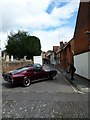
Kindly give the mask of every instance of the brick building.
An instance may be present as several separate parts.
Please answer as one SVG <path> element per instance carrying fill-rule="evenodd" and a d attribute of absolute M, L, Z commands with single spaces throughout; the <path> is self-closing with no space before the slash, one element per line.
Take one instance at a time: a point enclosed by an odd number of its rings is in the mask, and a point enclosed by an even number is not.
<path fill-rule="evenodd" d="M 72 38 L 68 43 L 64 42 L 66 43 L 60 42 L 60 46 L 57 52 L 57 54 L 58 66 L 60 66 L 62 68 L 67 69 L 68 68 L 70 64 L 74 62 L 74 41 Z"/>
<path fill-rule="evenodd" d="M 84 78 L 90 79 L 90 63 L 89 65 L 90 57 L 90 31 L 89 33 L 90 29 L 90 1 L 88 2 L 80 2 L 80 3 L 77 19 L 76 26 L 74 34 L 74 63 L 77 69 L 76 73 L 81 76 L 86 77 Z"/>
<path fill-rule="evenodd" d="M 80 2 L 79 7 L 77 18 L 76 25 L 75 29 L 74 36 L 67 44 L 62 46 L 57 52 L 57 58 L 61 57 L 60 58 L 60 60 L 58 59 L 59 66 L 65 69 L 67 69 L 69 64 L 72 63 L 74 63 L 76 67 L 76 74 L 77 74 L 88 79 L 90 79 L 90 63 L 89 65 L 90 57 L 90 1 L 88 2 Z"/>
<path fill-rule="evenodd" d="M 90 79 L 90 63 L 89 65 L 90 57 L 90 1 L 88 2 L 80 2 L 79 7 L 78 13 L 77 17 L 75 30 L 73 38 L 67 43 L 60 42 L 60 45 L 55 54 L 56 58 L 55 59 L 57 60 L 57 64 L 61 67 L 65 69 L 67 69 L 70 63 L 74 63 L 74 64 L 76 68 L 76 74 L 77 74 L 88 79 Z"/>
<path fill-rule="evenodd" d="M 54 64 L 57 64 L 57 51 L 59 48 L 59 46 L 53 46 L 53 52 L 54 60 Z"/>
<path fill-rule="evenodd" d="M 70 65 L 70 64 L 74 63 L 74 39 L 72 39 L 64 46 L 63 51 L 64 52 L 63 55 L 64 60 L 63 61 L 63 68 L 67 69 Z"/>

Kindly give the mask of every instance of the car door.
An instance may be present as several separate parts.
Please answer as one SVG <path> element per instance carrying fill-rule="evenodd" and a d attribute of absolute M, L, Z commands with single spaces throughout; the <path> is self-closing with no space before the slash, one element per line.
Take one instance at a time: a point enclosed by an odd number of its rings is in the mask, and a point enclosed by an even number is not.
<path fill-rule="evenodd" d="M 34 71 L 35 71 L 35 75 L 36 79 L 42 79 L 47 78 L 47 74 L 46 73 L 43 69 L 39 69 L 35 68 Z"/>
<path fill-rule="evenodd" d="M 32 69 L 31 69 L 27 70 L 27 72 L 25 74 L 29 79 L 34 80 L 36 79 L 36 74 L 34 70 Z"/>

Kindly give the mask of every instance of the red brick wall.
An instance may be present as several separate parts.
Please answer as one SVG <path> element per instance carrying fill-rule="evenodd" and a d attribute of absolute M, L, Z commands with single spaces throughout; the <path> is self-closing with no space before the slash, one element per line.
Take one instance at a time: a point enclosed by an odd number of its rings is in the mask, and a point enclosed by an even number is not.
<path fill-rule="evenodd" d="M 63 50 L 60 52 L 60 67 L 63 68 L 63 62 L 64 64 L 63 60 L 64 62 Z"/>
<path fill-rule="evenodd" d="M 72 56 L 71 52 L 72 54 L 71 49 L 71 45 L 69 45 L 66 50 L 67 54 L 66 59 L 66 68 L 68 68 L 71 63 L 72 59 L 71 61 L 72 58 Z"/>
<path fill-rule="evenodd" d="M 80 8 L 79 9 L 77 18 L 76 27 L 74 35 L 74 49 L 75 55 L 78 54 L 89 51 L 88 47 L 89 48 L 88 46 L 89 44 L 88 39 L 88 35 L 84 32 L 89 31 L 90 25 L 90 19 L 89 21 L 90 13 L 89 12 L 90 6 L 89 2 L 81 2 L 80 4 Z"/>
<path fill-rule="evenodd" d="M 74 40 L 72 39 L 68 45 L 61 51 L 61 64 L 62 68 L 67 69 L 72 62 L 73 64 L 73 58 L 72 60 L 73 56 L 74 52 L 73 54 L 74 50 Z"/>
<path fill-rule="evenodd" d="M 88 31 L 90 32 L 90 2 L 89 0 L 88 12 Z M 88 35 L 89 43 L 89 47 L 90 45 L 90 34 Z"/>
<path fill-rule="evenodd" d="M 64 70 L 66 67 L 66 58 L 67 54 L 65 48 L 63 51 L 63 56 L 62 54 L 63 58 L 62 63 Z"/>

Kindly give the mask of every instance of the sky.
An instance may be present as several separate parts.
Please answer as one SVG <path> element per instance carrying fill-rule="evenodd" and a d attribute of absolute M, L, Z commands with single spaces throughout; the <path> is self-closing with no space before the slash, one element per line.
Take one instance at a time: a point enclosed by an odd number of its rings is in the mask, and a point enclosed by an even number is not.
<path fill-rule="evenodd" d="M 10 33 L 11 32 L 15 32 L 15 34 L 18 30 L 22 30 L 28 32 L 30 35 L 35 36 L 39 38 L 41 43 L 41 50 L 44 51 L 53 50 L 53 46 L 59 46 L 60 42 L 61 41 L 66 42 L 70 41 L 73 37 L 75 28 L 78 11 L 79 5 L 79 0 L 2 0 L 4 1 L 0 1 L 0 35 L 1 45 L 1 49 L 4 49 L 6 44 L 7 44 L 7 37 Z"/>

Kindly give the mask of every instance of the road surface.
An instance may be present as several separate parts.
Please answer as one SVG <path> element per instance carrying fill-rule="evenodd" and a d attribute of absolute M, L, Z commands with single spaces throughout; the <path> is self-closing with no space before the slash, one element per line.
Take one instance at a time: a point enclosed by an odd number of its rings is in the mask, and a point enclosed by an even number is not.
<path fill-rule="evenodd" d="M 52 80 L 40 81 L 32 84 L 28 87 L 24 87 L 16 85 L 13 85 L 4 81 L 3 79 L 2 83 L 2 117 L 5 118 L 88 118 L 88 93 L 86 93 L 84 94 L 77 91 L 64 77 L 54 66 L 54 68 L 47 65 L 45 65 L 45 69 L 56 69 L 58 73 L 55 80 Z"/>

